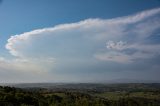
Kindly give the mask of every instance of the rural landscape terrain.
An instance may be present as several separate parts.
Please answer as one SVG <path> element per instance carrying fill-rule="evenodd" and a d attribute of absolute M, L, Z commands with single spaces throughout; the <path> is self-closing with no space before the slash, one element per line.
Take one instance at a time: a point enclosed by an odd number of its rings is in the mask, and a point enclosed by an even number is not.
<path fill-rule="evenodd" d="M 33 83 L 26 83 L 24 84 L 13 84 L 9 87 L 10 86 L 1 86 L 0 89 L 0 106 L 160 106 L 160 84 L 158 83 L 151 83 L 147 84 L 141 83 L 136 83 L 114 84 L 103 84 L 85 83 L 81 83 L 77 84 L 73 83 Z"/>

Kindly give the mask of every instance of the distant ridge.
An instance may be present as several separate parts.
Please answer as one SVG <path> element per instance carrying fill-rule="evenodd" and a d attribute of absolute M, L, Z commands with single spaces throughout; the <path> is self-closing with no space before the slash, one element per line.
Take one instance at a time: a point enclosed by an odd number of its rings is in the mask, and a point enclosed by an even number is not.
<path fill-rule="evenodd" d="M 156 80 L 143 80 L 129 79 L 116 79 L 112 80 L 108 80 L 103 82 L 110 83 L 160 83 L 160 81 Z"/>

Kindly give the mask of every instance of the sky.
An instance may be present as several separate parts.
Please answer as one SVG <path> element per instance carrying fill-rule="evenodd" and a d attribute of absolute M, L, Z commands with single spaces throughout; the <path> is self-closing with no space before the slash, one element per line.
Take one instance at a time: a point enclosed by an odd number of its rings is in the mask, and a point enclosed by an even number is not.
<path fill-rule="evenodd" d="M 99 82 L 104 83 L 119 80 L 127 81 L 134 80 L 143 82 L 147 81 L 154 82 L 160 82 L 160 4 L 160 0 L 0 0 L 0 83 L 9 83 L 32 82 Z"/>

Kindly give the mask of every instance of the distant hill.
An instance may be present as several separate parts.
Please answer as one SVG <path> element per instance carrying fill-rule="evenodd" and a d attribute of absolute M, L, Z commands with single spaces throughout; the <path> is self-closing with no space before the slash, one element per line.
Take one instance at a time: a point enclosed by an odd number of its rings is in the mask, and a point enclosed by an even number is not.
<path fill-rule="evenodd" d="M 108 80 L 103 82 L 108 83 L 160 83 L 160 81 L 156 80 L 144 80 L 130 79 L 115 79 L 113 80 Z"/>

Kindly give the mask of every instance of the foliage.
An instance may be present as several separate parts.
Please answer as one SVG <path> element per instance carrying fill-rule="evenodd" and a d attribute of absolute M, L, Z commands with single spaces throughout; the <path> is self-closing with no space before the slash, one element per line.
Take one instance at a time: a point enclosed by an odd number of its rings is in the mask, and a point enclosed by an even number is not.
<path fill-rule="evenodd" d="M 125 90 L 127 91 L 113 91 L 95 92 L 84 92 L 77 90 L 78 91 L 72 90 L 65 90 L 60 92 L 58 91 L 52 91 L 48 89 L 22 89 L 11 87 L 4 87 L 0 86 L 0 106 L 160 106 L 160 90 L 155 89 L 157 90 L 148 91 L 144 90 L 145 91 L 134 91 L 136 90 L 131 91 Z"/>

